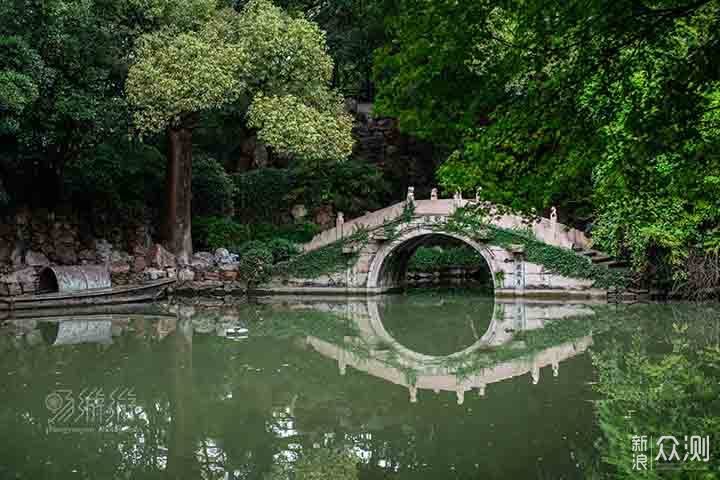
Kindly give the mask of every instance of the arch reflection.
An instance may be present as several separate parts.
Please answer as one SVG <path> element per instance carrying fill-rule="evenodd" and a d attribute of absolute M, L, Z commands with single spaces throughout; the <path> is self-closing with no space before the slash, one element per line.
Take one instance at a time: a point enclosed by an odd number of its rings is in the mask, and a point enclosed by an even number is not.
<path fill-rule="evenodd" d="M 342 343 L 309 335 L 305 340 L 315 351 L 337 362 L 340 375 L 346 375 L 348 366 L 407 389 L 410 402 L 417 402 L 419 390 L 454 392 L 458 404 L 463 404 L 466 392 L 474 390 L 481 396 L 485 395 L 488 385 L 528 374 L 533 385 L 540 381 L 540 369 L 551 365 L 553 376 L 558 377 L 560 363 L 585 352 L 592 343 L 592 334 L 571 333 L 569 337 L 548 335 L 543 329 L 564 319 L 571 321 L 594 315 L 594 311 L 585 304 L 537 303 L 513 300 L 496 300 L 486 331 L 470 346 L 446 355 L 431 355 L 413 350 L 391 335 L 385 327 L 381 313 L 383 297 L 348 303 L 344 306 L 320 301 L 307 304 L 308 308 L 344 312 L 355 328 L 355 334 L 344 336 Z"/>

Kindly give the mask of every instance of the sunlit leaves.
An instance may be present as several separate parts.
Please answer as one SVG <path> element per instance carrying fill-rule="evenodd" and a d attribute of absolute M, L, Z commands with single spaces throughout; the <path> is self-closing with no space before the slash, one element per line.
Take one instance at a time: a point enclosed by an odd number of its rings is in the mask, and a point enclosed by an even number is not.
<path fill-rule="evenodd" d="M 201 31 L 178 34 L 163 32 L 144 36 L 137 53 L 138 59 L 129 72 L 126 88 L 129 100 L 138 107 L 135 117 L 138 127 L 144 131 L 157 131 L 180 121 L 184 115 L 220 107 L 238 97 L 243 87 L 241 69 L 245 62 L 243 51 L 236 45 L 208 41 L 214 38 Z"/>
<path fill-rule="evenodd" d="M 326 48 L 324 35 L 312 22 L 291 16 L 264 0 L 251 0 L 239 13 L 232 10 L 219 10 L 201 29 L 179 33 L 170 29 L 144 36 L 136 53 L 137 58 L 129 73 L 126 88 L 129 100 L 136 106 L 135 121 L 140 130 L 151 132 L 184 122 L 187 117 L 198 112 L 218 109 L 242 98 L 252 104 L 247 118 L 250 126 L 259 130 L 258 137 L 279 152 L 308 160 L 339 160 L 347 157 L 352 151 L 351 119 L 343 110 L 340 98 L 328 89 L 333 66 Z"/>
<path fill-rule="evenodd" d="M 352 151 L 353 141 L 351 134 L 352 120 L 350 116 L 342 112 L 340 104 L 323 108 L 319 106 L 309 106 L 293 95 L 275 96 L 258 95 L 255 100 L 248 115 L 249 125 L 258 129 L 258 137 L 264 142 L 274 147 L 278 152 L 299 157 L 309 161 L 340 160 L 349 156 Z"/>

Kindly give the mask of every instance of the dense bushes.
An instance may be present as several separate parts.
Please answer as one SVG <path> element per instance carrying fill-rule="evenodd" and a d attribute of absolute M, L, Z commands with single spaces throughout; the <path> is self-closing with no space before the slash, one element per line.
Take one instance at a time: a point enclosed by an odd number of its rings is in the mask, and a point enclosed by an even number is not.
<path fill-rule="evenodd" d="M 278 225 L 268 223 L 248 224 L 242 224 L 229 217 L 198 217 L 193 219 L 193 238 L 196 248 L 213 250 L 222 247 L 236 250 L 246 242 L 255 241 L 267 242 L 276 239 L 280 239 L 293 244 L 299 244 L 309 242 L 320 230 L 315 224 L 305 223 Z"/>
<path fill-rule="evenodd" d="M 348 218 L 362 215 L 367 211 L 372 211 L 386 206 L 390 198 L 390 188 L 381 171 L 376 165 L 354 161 L 347 161 L 323 168 L 300 167 L 294 170 L 293 175 L 294 187 L 291 195 L 295 203 L 301 203 L 310 209 L 329 204 L 333 206 L 337 211 L 343 211 Z"/>
<path fill-rule="evenodd" d="M 163 156 L 156 148 L 137 142 L 121 140 L 113 143 L 104 143 L 99 145 L 91 152 L 68 164 L 65 174 L 65 189 L 73 204 L 90 206 L 96 212 L 117 212 L 129 214 L 145 209 L 149 205 L 161 205 L 165 164 Z"/>
<path fill-rule="evenodd" d="M 472 268 L 484 265 L 484 261 L 480 255 L 472 248 L 463 246 L 439 249 L 435 247 L 419 247 L 413 255 L 408 266 L 408 271 L 425 272 L 432 272 L 450 268 Z"/>
<path fill-rule="evenodd" d="M 286 169 L 264 168 L 233 176 L 236 191 L 235 198 L 236 215 L 242 222 L 272 222 L 277 223 L 286 220 L 293 205 L 302 204 L 310 211 L 326 205 L 332 205 L 336 211 L 342 211 L 350 218 L 385 206 L 389 199 L 390 188 L 381 171 L 376 165 L 354 161 L 347 161 L 320 168 L 299 165 Z"/>
<path fill-rule="evenodd" d="M 237 218 L 245 223 L 256 222 L 272 222 L 276 223 L 283 220 L 283 217 L 288 215 L 292 205 L 290 194 L 293 185 L 290 171 L 285 169 L 263 168 L 240 174 L 234 175 L 233 179 L 235 186 L 235 205 Z"/>
<path fill-rule="evenodd" d="M 235 189 L 232 179 L 226 172 L 223 166 L 213 158 L 203 154 L 195 154 L 193 160 L 192 191 L 192 208 L 194 216 L 215 216 L 232 214 Z"/>

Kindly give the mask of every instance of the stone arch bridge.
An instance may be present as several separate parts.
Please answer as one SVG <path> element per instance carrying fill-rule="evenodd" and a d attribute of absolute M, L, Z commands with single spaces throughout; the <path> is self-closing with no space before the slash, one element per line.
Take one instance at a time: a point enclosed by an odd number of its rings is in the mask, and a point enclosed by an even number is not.
<path fill-rule="evenodd" d="M 483 240 L 442 227 L 458 208 L 475 202 L 458 198 L 417 200 L 409 192 L 407 200 L 349 221 L 344 221 L 342 213 L 338 214 L 336 226 L 319 234 L 302 247 L 304 252 L 311 252 L 343 239 L 347 239 L 361 229 L 368 233 L 368 240 L 359 246 L 347 245 L 347 251 L 354 259 L 344 271 L 312 278 L 289 278 L 281 285 L 273 286 L 273 292 L 338 293 L 383 293 L 403 286 L 409 260 L 418 247 L 435 241 L 440 237 L 452 238 L 471 246 L 484 258 L 492 278 L 495 294 L 501 296 L 557 296 L 606 297 L 607 291 L 594 288 L 592 280 L 564 276 L 525 259 L 521 248 L 508 248 L 491 244 Z M 589 257 L 593 263 L 607 262 L 612 264 L 613 259 L 591 249 L 589 239 L 580 231 L 557 222 L 556 215 L 531 222 L 521 216 L 501 213 L 489 216 L 491 225 L 506 229 L 530 228 L 535 238 L 547 244 L 571 250 L 577 254 Z M 388 235 L 384 227 L 393 222 L 393 235 Z M 413 209 L 407 209 L 410 201 L 413 205 Z"/>

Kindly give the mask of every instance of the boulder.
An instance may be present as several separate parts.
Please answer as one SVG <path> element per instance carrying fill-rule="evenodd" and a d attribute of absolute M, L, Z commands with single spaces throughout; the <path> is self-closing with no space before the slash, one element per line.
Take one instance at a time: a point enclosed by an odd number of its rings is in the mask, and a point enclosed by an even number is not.
<path fill-rule="evenodd" d="M 161 244 L 154 244 L 149 250 L 146 259 L 147 262 L 150 266 L 162 269 L 170 267 L 174 268 L 177 264 L 175 256 L 164 248 Z"/>
<path fill-rule="evenodd" d="M 7 263 L 10 259 L 10 258 L 12 251 L 12 246 L 7 242 L 3 242 L 0 238 L 0 264 L 5 263 Z"/>
<path fill-rule="evenodd" d="M 7 295 L 16 295 L 22 293 L 32 293 L 36 291 L 37 287 L 37 273 L 35 268 L 29 267 L 0 277 L 0 283 L 3 287 L 1 292 Z"/>
<path fill-rule="evenodd" d="M 144 278 L 147 280 L 157 280 L 161 278 L 165 278 L 166 274 L 166 271 L 155 268 L 149 268 L 144 271 Z"/>
<path fill-rule="evenodd" d="M 195 273 L 192 269 L 188 268 L 184 268 L 178 272 L 177 277 L 179 281 L 194 281 L 195 277 Z"/>
<path fill-rule="evenodd" d="M 129 264 L 125 262 L 115 262 L 110 265 L 109 270 L 111 275 L 126 274 L 130 272 L 131 268 Z"/>
<path fill-rule="evenodd" d="M 225 248 L 218 248 L 215 252 L 214 259 L 215 257 L 215 262 L 219 265 L 235 263 L 237 262 L 238 255 L 232 254 Z"/>
<path fill-rule="evenodd" d="M 20 242 L 17 242 L 10 255 L 10 260 L 14 268 L 20 268 L 24 264 L 23 255 L 23 248 Z"/>
<path fill-rule="evenodd" d="M 81 262 L 89 263 L 93 263 L 97 260 L 97 256 L 96 253 L 89 249 L 83 249 L 78 253 L 78 257 Z"/>
<path fill-rule="evenodd" d="M 215 263 L 215 257 L 212 253 L 206 252 L 196 252 L 191 259 L 190 264 L 193 269 L 197 271 L 205 271 L 211 268 Z"/>
<path fill-rule="evenodd" d="M 328 205 L 321 207 L 315 211 L 315 223 L 319 225 L 323 228 L 328 228 L 334 226 L 335 222 L 335 218 L 332 206 Z"/>
<path fill-rule="evenodd" d="M 238 274 L 237 270 L 229 270 L 221 269 L 220 276 L 223 281 L 234 281 L 238 278 Z"/>

